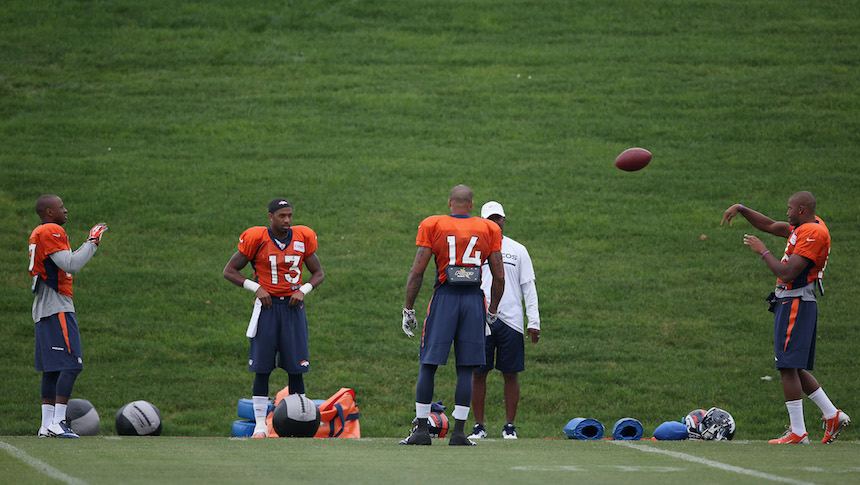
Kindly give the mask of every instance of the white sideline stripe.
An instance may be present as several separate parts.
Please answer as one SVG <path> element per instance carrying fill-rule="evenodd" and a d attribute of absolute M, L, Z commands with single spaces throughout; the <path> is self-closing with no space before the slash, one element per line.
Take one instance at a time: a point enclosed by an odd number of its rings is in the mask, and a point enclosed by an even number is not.
<path fill-rule="evenodd" d="M 676 458 L 716 468 L 721 470 L 733 472 L 773 481 L 802 485 L 814 485 L 813 483 L 769 474 L 753 470 L 743 468 L 678 452 L 660 449 L 648 446 L 635 444 L 622 440 L 609 441 L 615 444 L 626 446 L 640 451 L 663 454 Z"/>
<path fill-rule="evenodd" d="M 38 471 L 50 477 L 70 485 L 88 485 L 85 481 L 79 479 L 68 475 L 53 467 L 31 456 L 17 448 L 5 442 L 0 441 L 0 448 L 2 448 L 15 458 L 19 459 Z"/>

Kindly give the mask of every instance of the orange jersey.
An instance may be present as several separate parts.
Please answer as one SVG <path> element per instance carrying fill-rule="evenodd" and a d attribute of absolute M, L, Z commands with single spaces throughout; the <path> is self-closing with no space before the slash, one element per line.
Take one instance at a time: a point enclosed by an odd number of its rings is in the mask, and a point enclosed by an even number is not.
<path fill-rule="evenodd" d="M 500 226 L 490 220 L 474 217 L 464 216 L 439 215 L 426 218 L 420 223 L 416 240 L 416 245 L 430 248 L 435 256 L 437 269 L 436 286 L 443 284 L 447 278 L 445 269 L 448 265 L 480 267 L 492 252 L 501 251 L 502 237 Z"/>
<path fill-rule="evenodd" d="M 824 272 L 831 247 L 831 241 L 829 231 L 824 222 L 816 216 L 814 222 L 806 223 L 796 227 L 791 227 L 791 232 L 781 262 L 785 265 L 792 254 L 797 254 L 812 261 L 811 265 L 804 269 L 794 280 L 787 282 L 777 279 L 777 285 L 783 285 L 788 289 L 794 289 L 803 287 L 823 277 Z"/>
<path fill-rule="evenodd" d="M 68 236 L 60 225 L 53 223 L 44 223 L 34 229 L 29 239 L 29 274 L 34 277 L 38 275 L 42 282 L 64 296 L 72 297 L 72 284 L 73 276 L 60 269 L 50 258 L 50 254 L 65 250 L 71 250 Z"/>
<path fill-rule="evenodd" d="M 305 226 L 292 226 L 286 241 L 277 241 L 267 227 L 258 226 L 247 229 L 240 237 L 237 249 L 250 261 L 255 274 L 255 279 L 271 296 L 282 297 L 292 295 L 302 284 L 302 270 L 304 259 L 314 253 L 317 249 L 317 237 L 313 230 Z"/>

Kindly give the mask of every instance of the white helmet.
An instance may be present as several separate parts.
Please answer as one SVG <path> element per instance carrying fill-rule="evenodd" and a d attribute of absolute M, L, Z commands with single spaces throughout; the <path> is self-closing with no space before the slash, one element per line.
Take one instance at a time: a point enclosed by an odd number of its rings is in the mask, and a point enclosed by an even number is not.
<path fill-rule="evenodd" d="M 730 440 L 733 438 L 736 428 L 735 422 L 732 416 L 726 411 L 712 406 L 705 414 L 697 429 L 698 433 L 703 440 L 711 440 L 715 441 Z"/>

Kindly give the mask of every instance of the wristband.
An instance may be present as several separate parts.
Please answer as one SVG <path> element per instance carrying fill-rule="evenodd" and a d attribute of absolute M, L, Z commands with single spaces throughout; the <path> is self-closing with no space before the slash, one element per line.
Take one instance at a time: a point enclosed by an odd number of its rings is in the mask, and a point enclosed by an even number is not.
<path fill-rule="evenodd" d="M 245 279 L 242 286 L 246 289 L 251 291 L 252 292 L 256 292 L 256 290 L 260 288 L 260 284 L 257 283 L 248 279 Z"/>
<path fill-rule="evenodd" d="M 762 254 L 762 258 L 763 260 L 765 256 L 771 252 L 768 250 L 767 250 L 763 253 Z"/>
<path fill-rule="evenodd" d="M 741 213 L 743 209 L 744 208 L 742 204 L 738 204 L 739 206 L 738 212 Z"/>
<path fill-rule="evenodd" d="M 305 295 L 309 294 L 314 288 L 310 283 L 305 283 L 299 288 L 299 292 L 300 291 Z"/>

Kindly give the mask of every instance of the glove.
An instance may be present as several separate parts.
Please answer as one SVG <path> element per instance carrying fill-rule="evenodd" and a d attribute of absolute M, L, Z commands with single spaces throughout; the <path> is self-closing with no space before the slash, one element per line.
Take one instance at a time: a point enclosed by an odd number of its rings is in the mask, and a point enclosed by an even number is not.
<path fill-rule="evenodd" d="M 98 245 L 101 237 L 104 231 L 108 229 L 107 225 L 104 223 L 100 223 L 92 227 L 90 231 L 89 236 L 87 240 L 88 242 L 92 242 Z"/>
<path fill-rule="evenodd" d="M 490 313 L 488 310 L 486 316 L 486 321 L 487 325 L 491 325 L 497 321 L 498 315 L 497 313 Z"/>
<path fill-rule="evenodd" d="M 492 331 L 490 325 L 496 322 L 498 317 L 497 313 L 490 313 L 488 310 L 486 314 L 485 325 L 485 336 L 488 336 L 492 335 Z"/>
<path fill-rule="evenodd" d="M 415 315 L 415 309 L 407 309 L 403 306 L 402 315 L 402 328 L 405 334 L 410 338 L 414 337 L 414 334 L 412 330 L 416 329 L 418 324 Z"/>

